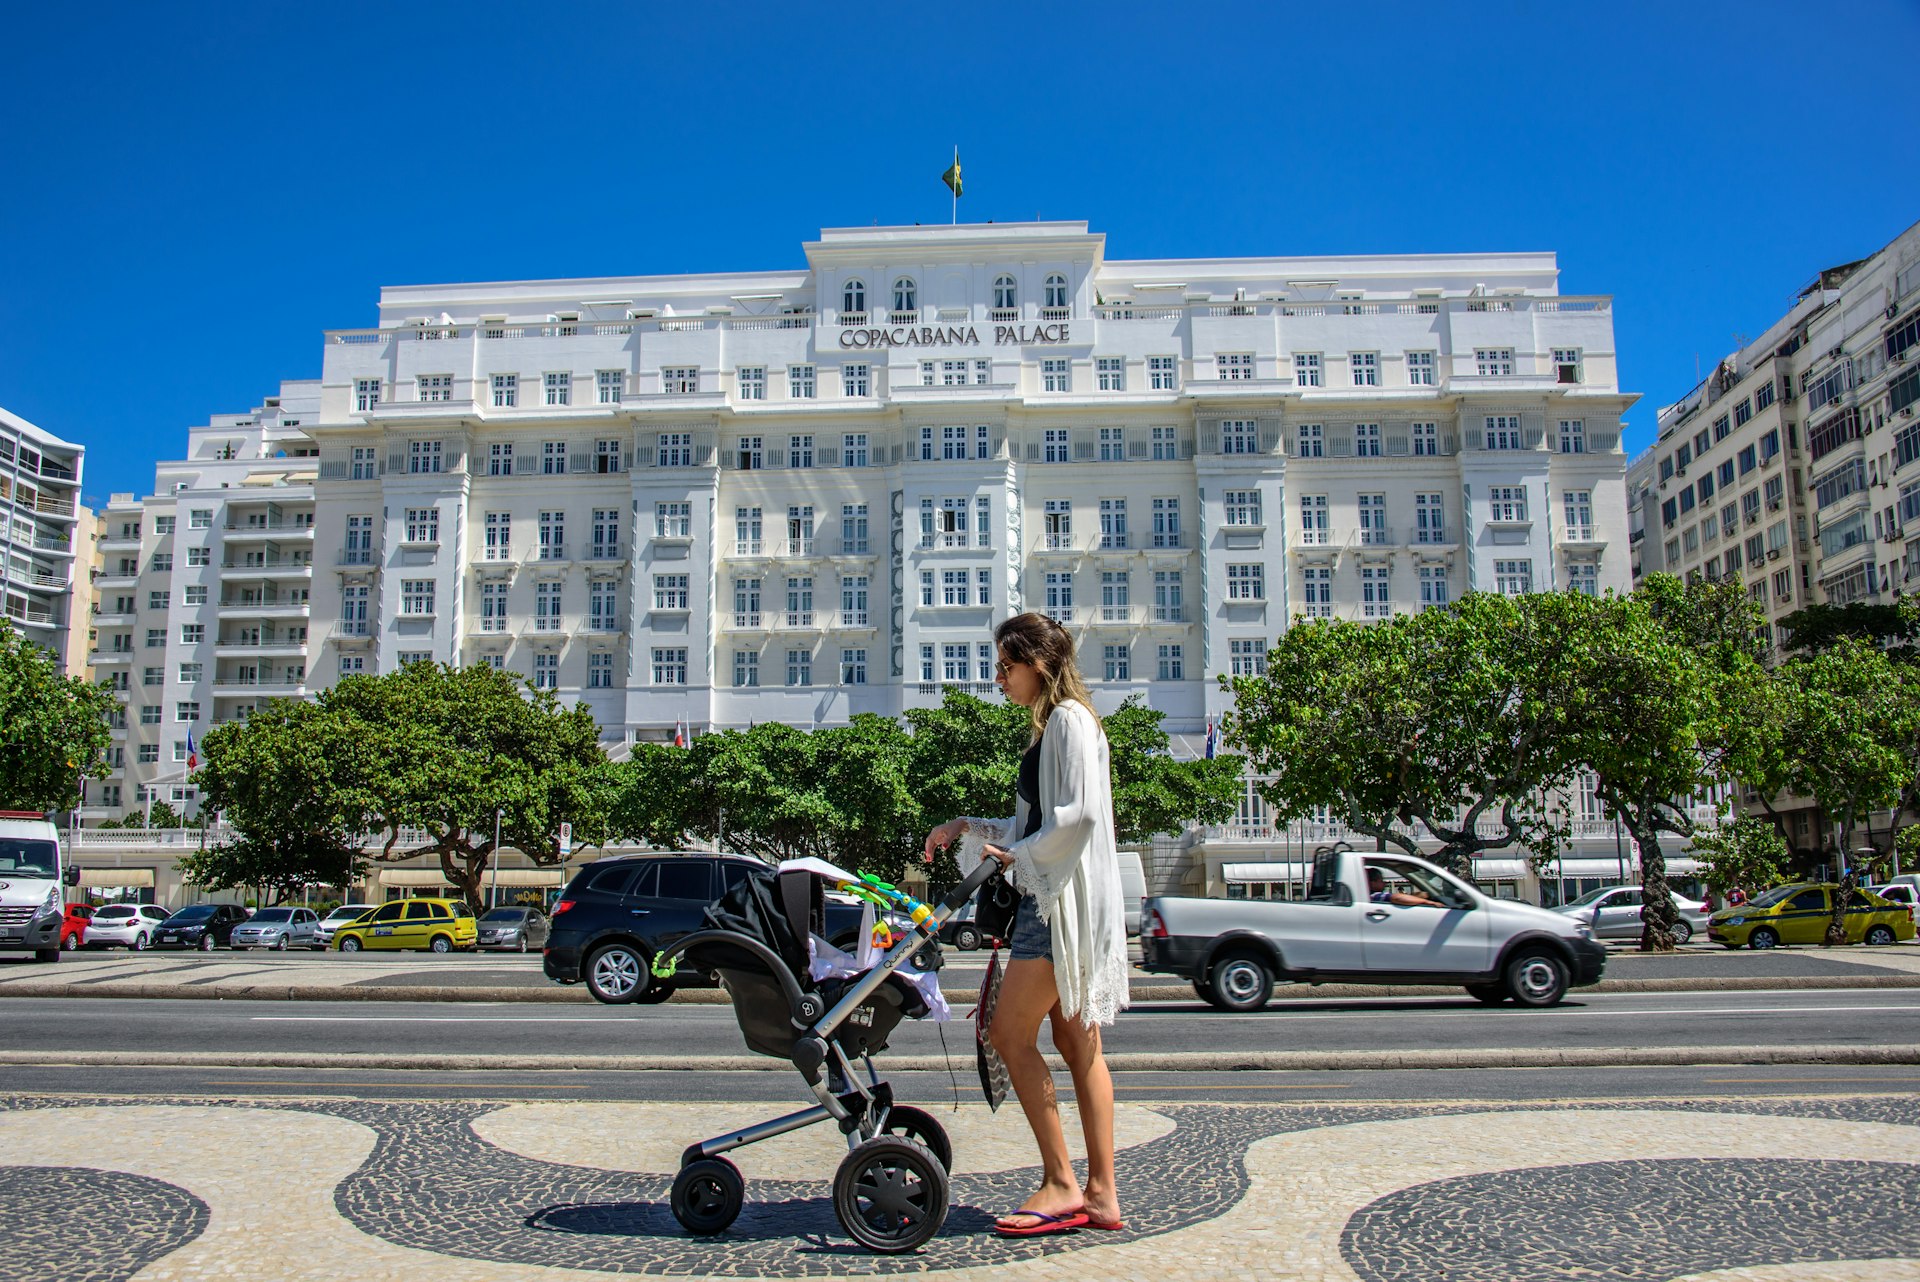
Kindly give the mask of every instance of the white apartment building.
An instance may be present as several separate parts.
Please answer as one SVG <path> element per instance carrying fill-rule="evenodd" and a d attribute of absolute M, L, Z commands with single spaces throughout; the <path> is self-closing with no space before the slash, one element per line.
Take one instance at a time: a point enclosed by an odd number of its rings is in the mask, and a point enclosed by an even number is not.
<path fill-rule="evenodd" d="M 78 506 L 85 447 L 64 441 L 23 418 L 0 407 L 0 609 L 25 636 L 70 662 L 76 616 L 74 589 L 76 558 L 87 553 L 79 529 L 85 510 Z"/>
<path fill-rule="evenodd" d="M 111 778 L 88 782 L 83 820 L 115 818 L 162 799 L 188 817 L 198 813 L 197 791 L 188 780 L 189 733 L 198 742 L 214 724 L 247 716 L 261 699 L 305 695 L 313 539 L 315 447 L 305 432 L 320 410 L 319 385 L 290 381 L 250 414 L 218 415 L 189 432 L 187 458 L 158 464 L 153 495 L 114 494 L 101 513 L 99 565 L 93 586 L 95 645 L 91 660 L 95 677 L 110 681 L 122 701 L 110 750 Z"/>
<path fill-rule="evenodd" d="M 1178 734 L 1197 735 L 1224 707 L 1215 675 L 1254 670 L 1294 614 L 1381 617 L 1471 591 L 1628 587 L 1620 415 L 1635 398 L 1617 386 L 1609 299 L 1560 296 L 1551 253 L 1111 262 L 1084 222 L 824 230 L 797 271 L 385 288 L 378 328 L 329 332 L 311 437 L 319 448 L 311 683 L 391 668 L 412 657 L 499 664 L 592 709 L 610 741 L 774 719 L 810 726 L 937 701 L 943 685 L 990 689 L 992 624 L 1020 609 L 1046 610 L 1070 625 L 1103 706 L 1143 693 Z"/>

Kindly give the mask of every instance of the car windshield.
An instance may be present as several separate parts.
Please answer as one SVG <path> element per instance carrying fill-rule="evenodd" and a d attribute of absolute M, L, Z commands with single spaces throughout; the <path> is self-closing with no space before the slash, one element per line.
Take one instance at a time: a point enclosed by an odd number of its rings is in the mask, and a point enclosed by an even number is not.
<path fill-rule="evenodd" d="M 369 910 L 365 905 L 351 905 L 338 907 L 328 914 L 325 920 L 330 921 L 343 921 L 357 918 Z"/>
<path fill-rule="evenodd" d="M 52 878 L 56 875 L 57 847 L 52 841 L 9 837 L 0 838 L 0 876 L 9 875 L 32 878 Z"/>
<path fill-rule="evenodd" d="M 1613 892 L 1617 887 L 1607 886 L 1590 891 L 1569 902 L 1565 907 L 1579 907 L 1589 905 L 1601 898 Z"/>
<path fill-rule="evenodd" d="M 265 923 L 288 922 L 292 917 L 292 910 L 285 908 L 271 908 L 258 911 L 251 920 L 257 923 Z"/>
<path fill-rule="evenodd" d="M 1771 907 L 1783 901 L 1806 887 L 1803 883 L 1775 888 L 1754 896 L 1748 903 L 1748 907 L 1761 908 Z"/>
<path fill-rule="evenodd" d="M 525 910 L 517 908 L 495 908 L 487 913 L 480 920 L 495 922 L 516 921 L 521 920 L 524 915 Z"/>
<path fill-rule="evenodd" d="M 215 910 L 214 905 L 196 905 L 184 908 L 176 913 L 168 920 L 186 922 L 206 919 L 211 917 Z"/>
<path fill-rule="evenodd" d="M 98 922 L 106 920 L 132 917 L 136 915 L 136 909 L 130 906 L 122 905 L 110 905 L 98 909 L 94 914 L 94 920 Z"/>

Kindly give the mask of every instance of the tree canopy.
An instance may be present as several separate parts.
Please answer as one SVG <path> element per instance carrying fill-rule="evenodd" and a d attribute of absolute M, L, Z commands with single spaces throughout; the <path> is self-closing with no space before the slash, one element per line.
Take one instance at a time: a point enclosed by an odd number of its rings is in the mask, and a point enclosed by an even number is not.
<path fill-rule="evenodd" d="M 0 807 L 44 811 L 71 809 L 81 801 L 80 781 L 84 777 L 107 777 L 106 754 L 112 740 L 108 721 L 117 711 L 117 703 L 106 687 L 62 674 L 59 658 L 21 633 L 8 619 L 0 618 L 0 741 Z"/>

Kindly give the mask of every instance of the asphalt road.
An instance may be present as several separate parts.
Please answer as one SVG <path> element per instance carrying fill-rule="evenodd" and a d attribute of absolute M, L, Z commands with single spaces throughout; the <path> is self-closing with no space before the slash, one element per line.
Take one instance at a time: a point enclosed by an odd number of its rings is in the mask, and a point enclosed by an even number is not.
<path fill-rule="evenodd" d="M 1283 1000 L 1256 1014 L 1228 1015 L 1195 1002 L 1147 1003 L 1127 1011 L 1105 1038 L 1110 1053 L 1421 1050 L 1659 1047 L 1868 1046 L 1920 1044 L 1920 989 L 1577 995 L 1555 1008 L 1487 1007 L 1468 999 Z M 0 1000 L 0 1050 L 147 1050 L 167 1052 L 567 1055 L 739 1056 L 745 1051 L 730 1006 L 560 1007 L 479 1004 L 210 1001 L 40 998 Z M 908 1021 L 891 1038 L 894 1053 L 941 1055 L 941 1031 L 958 1064 L 971 1067 L 970 1023 Z"/>

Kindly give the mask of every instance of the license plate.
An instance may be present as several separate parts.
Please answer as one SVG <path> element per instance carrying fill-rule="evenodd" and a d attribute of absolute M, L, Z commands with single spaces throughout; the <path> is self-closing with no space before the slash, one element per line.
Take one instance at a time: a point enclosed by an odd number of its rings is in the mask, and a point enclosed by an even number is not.
<path fill-rule="evenodd" d="M 25 939 L 25 931 L 18 931 L 8 930 L 6 931 L 0 931 L 0 941 L 11 941 Z"/>

